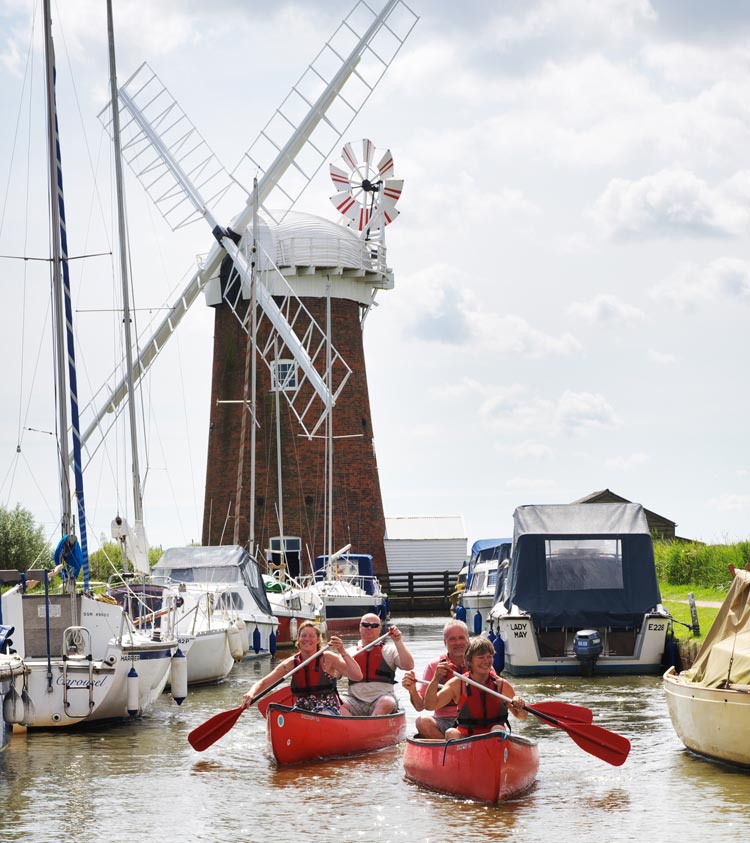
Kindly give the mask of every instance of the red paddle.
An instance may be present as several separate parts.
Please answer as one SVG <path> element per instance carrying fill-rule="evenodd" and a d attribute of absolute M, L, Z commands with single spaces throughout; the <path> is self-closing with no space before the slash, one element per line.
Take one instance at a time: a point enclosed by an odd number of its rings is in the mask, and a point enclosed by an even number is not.
<path fill-rule="evenodd" d="M 593 712 L 589 709 L 585 707 L 573 704 L 557 701 L 540 702 L 535 705 L 535 711 L 543 714 L 550 718 L 555 718 L 578 724 L 590 724 L 593 719 Z M 487 693 L 493 696 L 497 696 L 507 702 L 509 698 L 492 690 L 484 686 L 480 686 Z M 426 685 L 429 684 L 429 680 L 419 679 L 415 679 L 418 683 Z M 444 686 L 440 685 L 440 689 Z"/>
<path fill-rule="evenodd" d="M 268 706 L 272 703 L 285 706 L 292 706 L 294 702 L 291 686 L 285 685 L 258 702 L 257 710 L 265 719 Z"/>
<path fill-rule="evenodd" d="M 196 751 L 202 752 L 224 735 L 233 727 L 245 709 L 267 695 L 278 686 L 285 682 L 287 678 L 317 658 L 331 646 L 327 644 L 309 657 L 253 698 L 247 706 L 244 705 L 215 715 L 191 731 L 188 736 L 188 741 Z"/>
<path fill-rule="evenodd" d="M 556 717 L 549 713 L 551 702 L 533 708 L 524 704 L 524 709 L 548 724 L 563 730 L 585 751 L 615 766 L 623 765 L 630 751 L 630 741 L 623 736 L 593 724 L 564 718 L 559 715 Z M 497 693 L 468 677 L 453 671 L 461 680 L 488 693 L 498 696 L 509 704 L 512 699 Z M 572 706 L 574 710 L 589 711 L 582 707 Z M 558 706 L 567 705 L 558 702 Z M 545 705 L 546 711 L 541 707 Z"/>

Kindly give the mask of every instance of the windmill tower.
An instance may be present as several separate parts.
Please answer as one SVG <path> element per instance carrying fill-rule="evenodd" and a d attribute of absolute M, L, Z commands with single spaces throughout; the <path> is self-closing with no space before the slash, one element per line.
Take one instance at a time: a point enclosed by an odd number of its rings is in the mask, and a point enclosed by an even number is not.
<path fill-rule="evenodd" d="M 374 555 L 377 568 L 384 571 L 384 520 L 374 452 L 362 341 L 362 323 L 378 289 L 390 289 L 394 282 L 385 260 L 384 227 L 396 214 L 390 154 L 376 158 L 371 142 L 363 141 L 361 157 L 347 143 L 342 164 L 330 168 L 339 195 L 332 198 L 351 228 L 292 211 L 295 202 L 336 147 L 403 45 L 418 18 L 402 0 L 388 0 L 379 14 L 360 0 L 302 75 L 230 176 L 156 74 L 145 63 L 119 88 L 124 157 L 168 223 L 176 229 L 203 217 L 215 241 L 193 277 L 132 365 L 135 381 L 144 375 L 201 291 L 216 312 L 211 421 L 203 534 L 203 544 L 233 543 L 292 550 L 285 537 L 297 538 L 300 562 L 304 546 L 310 556 L 330 550 L 334 539 Z M 108 395 L 81 438 L 84 443 L 122 411 L 126 385 L 121 381 Z M 243 208 L 225 224 L 218 210 L 237 184 L 248 185 Z M 106 107 L 102 120 L 111 129 Z"/>
<path fill-rule="evenodd" d="M 389 150 L 379 154 L 369 139 L 343 146 L 341 161 L 329 167 L 336 192 L 330 199 L 343 218 L 343 225 L 310 215 L 290 211 L 280 224 L 266 224 L 260 237 L 276 266 L 339 355 L 330 370 L 339 395 L 321 423 L 308 433 L 279 393 L 295 389 L 298 375 L 296 361 L 272 349 L 262 316 L 256 331 L 256 344 L 275 356 L 259 374 L 256 391 L 254 459 L 245 457 L 239 467 L 238 456 L 249 444 L 245 402 L 235 402 L 247 388 L 247 336 L 232 311 L 237 281 L 234 265 L 227 259 L 206 293 L 207 303 L 216 309 L 211 410 L 203 533 L 203 544 L 236 543 L 236 535 L 269 553 L 272 563 L 283 557 L 292 576 L 309 570 L 309 560 L 348 544 L 355 553 L 372 553 L 377 569 L 385 570 L 384 542 L 385 524 L 373 437 L 363 342 L 363 321 L 378 291 L 393 288 L 393 275 L 386 262 L 384 227 L 399 215 L 395 207 L 404 182 L 393 178 L 393 158 Z M 274 296 L 286 295 L 272 269 L 260 269 L 260 281 Z M 295 328 L 302 335 L 310 322 L 304 317 Z M 252 500 L 244 495 L 255 480 Z"/>

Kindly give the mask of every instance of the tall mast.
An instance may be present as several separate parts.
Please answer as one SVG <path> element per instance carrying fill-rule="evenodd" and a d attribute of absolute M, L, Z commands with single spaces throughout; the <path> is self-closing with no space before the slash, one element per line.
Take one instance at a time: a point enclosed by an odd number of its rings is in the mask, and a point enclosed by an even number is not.
<path fill-rule="evenodd" d="M 125 345 L 126 374 L 132 467 L 132 483 L 134 502 L 134 517 L 138 536 L 138 526 L 143 524 L 142 491 L 140 477 L 135 396 L 132 353 L 132 342 L 127 240 L 125 226 L 124 185 L 123 183 L 118 92 L 117 84 L 112 5 L 111 0 L 107 0 L 107 14 L 112 120 L 117 208 L 120 269 L 122 290 Z"/>
<path fill-rule="evenodd" d="M 58 450 L 61 505 L 61 536 L 72 535 L 73 522 L 69 475 L 70 449 L 68 441 L 68 415 L 66 402 L 69 396 L 73 452 L 73 463 L 81 554 L 85 589 L 89 588 L 89 575 L 86 520 L 82 473 L 81 442 L 76 369 L 65 210 L 58 121 L 56 112 L 54 47 L 52 38 L 50 0 L 44 0 L 43 8 L 44 18 L 47 117 L 51 239 L 52 245 L 52 283 L 54 347 L 59 435 Z M 66 353 L 68 374 L 66 380 Z"/>
<path fill-rule="evenodd" d="M 59 171 L 58 167 L 59 151 L 55 102 L 55 67 L 51 28 L 50 0 L 43 0 L 44 19 L 47 119 L 51 238 L 52 252 L 52 282 L 54 347 L 59 435 L 58 451 L 60 464 L 61 528 L 63 536 L 71 531 L 72 525 L 69 474 L 70 450 L 68 444 L 68 415 L 66 402 L 67 386 L 64 363 L 65 356 L 64 306 L 63 297 L 61 228 Z"/>

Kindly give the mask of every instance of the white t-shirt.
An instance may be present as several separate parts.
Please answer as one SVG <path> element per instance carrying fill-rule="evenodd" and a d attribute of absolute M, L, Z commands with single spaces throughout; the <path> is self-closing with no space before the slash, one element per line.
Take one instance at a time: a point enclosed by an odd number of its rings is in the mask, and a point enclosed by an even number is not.
<path fill-rule="evenodd" d="M 371 682 L 361 681 L 354 684 L 349 683 L 349 694 L 359 700 L 366 702 L 372 702 L 385 694 L 394 694 L 395 685 L 387 682 Z M 390 640 L 385 642 L 382 647 L 382 654 L 385 661 L 392 669 L 400 668 L 398 651 L 394 642 Z M 353 657 L 360 653 L 357 646 L 346 649 L 348 653 Z M 369 652 L 376 651 L 376 646 Z"/>

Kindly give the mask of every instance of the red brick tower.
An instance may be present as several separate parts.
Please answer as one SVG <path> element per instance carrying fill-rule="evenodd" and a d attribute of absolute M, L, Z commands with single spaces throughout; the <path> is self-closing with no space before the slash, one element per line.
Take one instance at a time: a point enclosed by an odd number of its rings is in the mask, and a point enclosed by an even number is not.
<path fill-rule="evenodd" d="M 385 523 L 375 452 L 363 344 L 362 319 L 377 290 L 393 288 L 393 277 L 381 260 L 373 261 L 372 245 L 344 227 L 320 218 L 291 212 L 280 226 L 269 226 L 278 267 L 319 326 L 327 326 L 327 300 L 330 295 L 331 342 L 351 370 L 332 412 L 333 457 L 332 550 L 351 544 L 351 552 L 373 554 L 376 573 L 386 572 L 384 545 Z M 257 361 L 254 540 L 261 559 L 267 550 L 280 548 L 281 517 L 290 573 L 309 573 L 312 559 L 328 551 L 324 521 L 327 493 L 325 424 L 309 439 L 284 397 L 272 389 L 271 373 L 263 361 Z M 216 284 L 207 293 L 207 302 L 216 308 L 211 405 L 202 543 L 208 545 L 234 543 L 235 519 L 239 519 L 239 544 L 246 544 L 250 533 L 250 415 L 246 420 L 240 508 L 236 510 L 241 439 L 243 406 L 241 402 L 245 385 L 247 334 Z M 262 345 L 266 328 L 261 328 L 257 340 Z M 298 337 L 304 331 L 295 324 Z"/>

